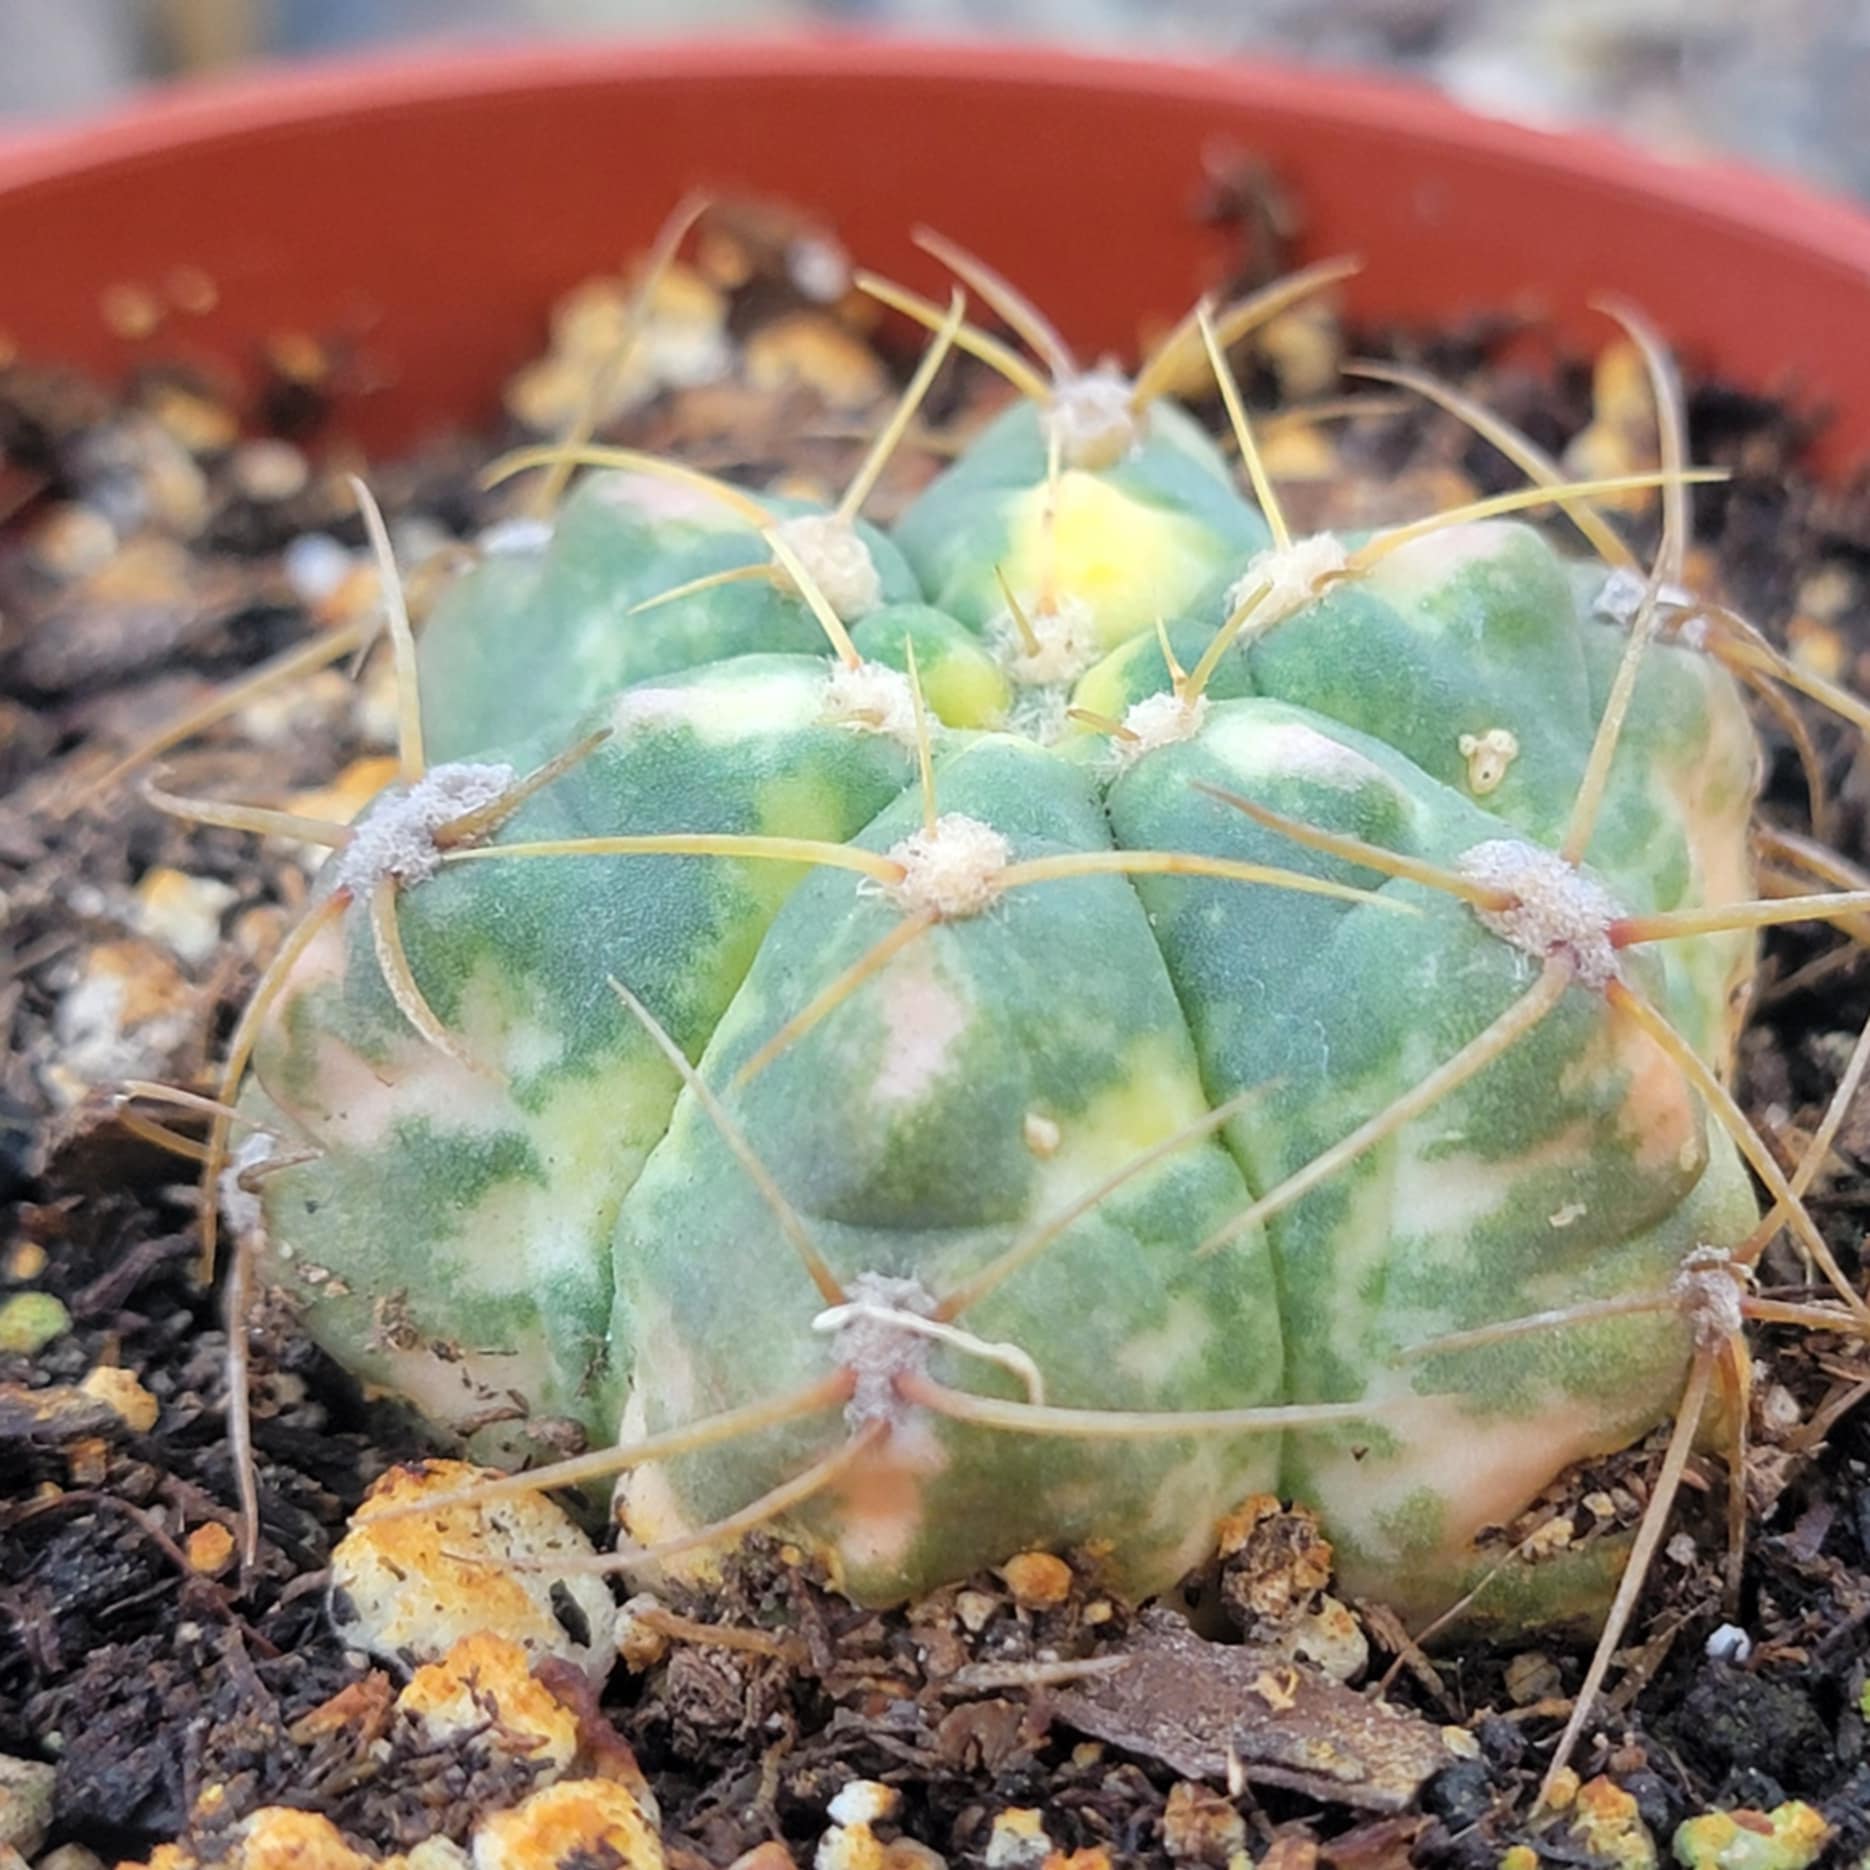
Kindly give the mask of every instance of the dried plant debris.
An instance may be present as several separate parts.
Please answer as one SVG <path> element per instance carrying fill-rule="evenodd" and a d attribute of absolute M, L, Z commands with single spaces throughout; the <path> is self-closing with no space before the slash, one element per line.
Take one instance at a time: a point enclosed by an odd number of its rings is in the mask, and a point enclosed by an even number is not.
<path fill-rule="evenodd" d="M 1145 1611 L 1119 1668 L 1061 1690 L 1053 1698 L 1057 1714 L 1067 1725 L 1147 1758 L 1163 1762 L 1184 1776 L 1236 1789 L 1241 1782 L 1284 1787 L 1326 1802 L 1380 1812 L 1398 1812 L 1412 1804 L 1426 1782 L 1455 1759 L 1437 1730 L 1419 1717 L 1341 1686 L 1330 1677 L 1258 1644 L 1217 1644 L 1198 1637 L 1173 1612 Z"/>
<path fill-rule="evenodd" d="M 117 394 L 21 360 L 0 368 L 0 1004 L 9 1034 L 0 1080 L 0 1740 L 0 1843 L 51 1870 L 85 1870 L 73 1849 L 192 1865 L 393 1859 L 429 1870 L 474 1864 L 1015 1866 L 1654 1863 L 1850 1862 L 1870 1846 L 1870 1361 L 1850 1338 L 1762 1328 L 1745 1479 L 1754 1527 L 1737 1596 L 1723 1575 L 1727 1484 L 1718 1458 L 1688 1454 L 1679 1513 L 1571 1775 L 1537 1794 L 1585 1664 L 1565 1636 L 1420 1647 L 1376 1596 L 1346 1599 L 1315 1521 L 1265 1500 L 1246 1502 L 1185 1609 L 1137 1617 L 1095 1585 L 1095 1566 L 1037 1553 L 893 1612 L 854 1608 L 788 1546 L 760 1541 L 714 1577 L 618 1591 L 614 1670 L 453 1631 L 433 1655 L 374 1660 L 327 1615 L 335 1550 L 371 1483 L 430 1452 L 411 1424 L 339 1374 L 281 1306 L 261 1304 L 247 1346 L 260 1539 L 243 1557 L 219 1296 L 198 1286 L 192 1193 L 146 1120 L 203 1144 L 208 1116 L 119 1102 L 124 1079 L 211 1085 L 236 1009 L 308 901 L 321 851 L 292 837 L 179 827 L 136 800 L 93 808 L 118 754 L 265 658 L 316 647 L 303 681 L 248 700 L 165 762 L 158 785 L 346 824 L 390 775 L 396 699 L 379 666 L 353 687 L 343 666 L 374 628 L 382 589 L 348 487 L 341 409 L 359 374 L 341 344 L 284 333 L 258 404 L 159 358 Z M 787 210 L 758 203 L 716 210 L 653 303 L 653 336 L 624 375 L 605 367 L 632 277 L 591 283 L 566 298 L 543 356 L 515 372 L 502 431 L 370 468 L 418 615 L 468 550 L 526 549 L 526 490 L 478 484 L 494 449 L 589 418 L 601 438 L 813 497 L 842 489 L 905 373 L 833 236 Z M 1643 473 L 1660 458 L 1623 350 L 1574 359 L 1503 318 L 1438 332 L 1360 331 L 1305 309 L 1238 352 L 1270 468 L 1304 529 L 1373 527 L 1521 484 L 1510 460 L 1394 379 L 1430 370 L 1580 472 Z M 1743 608 L 1812 679 L 1870 687 L 1870 484 L 1821 485 L 1801 466 L 1808 414 L 1690 375 L 1690 452 L 1733 476 L 1696 492 L 1684 583 Z M 1788 1169 L 1816 1133 L 1870 1006 L 1858 930 L 1774 929 L 1735 1089 Z M 1815 711 L 1769 719 L 1764 870 L 1785 891 L 1864 886 L 1869 802 L 1856 735 Z M 1620 1556 L 1666 1463 L 1665 1436 L 1573 1471 L 1488 1549 Z M 938 381 L 867 509 L 888 521 L 1001 401 L 990 374 L 968 367 Z M 1214 175 L 1205 212 L 1241 237 L 1235 284 L 1275 278 L 1297 211 L 1269 179 L 1240 166 Z M 1870 1103 L 1849 1107 L 1806 1196 L 1830 1249 L 1853 1266 L 1870 1198 Z M 1789 1301 L 1813 1296 L 1795 1254 L 1773 1247 L 1759 1289 Z M 1369 358 L 1392 379 L 1348 387 L 1339 367 Z M 1652 504 L 1625 516 L 1646 552 L 1660 520 Z M 408 1324 L 387 1293 L 378 1326 L 391 1339 Z M 1476 743 L 1481 781 L 1512 752 Z"/>

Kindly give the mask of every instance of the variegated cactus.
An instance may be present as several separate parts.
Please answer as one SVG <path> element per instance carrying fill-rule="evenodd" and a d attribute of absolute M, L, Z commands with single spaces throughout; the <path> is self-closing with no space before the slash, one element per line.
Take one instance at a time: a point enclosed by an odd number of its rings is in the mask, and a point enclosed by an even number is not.
<path fill-rule="evenodd" d="M 1528 445 L 1512 443 L 1540 487 L 1367 537 L 1290 536 L 1221 363 L 1225 342 L 1318 278 L 1183 327 L 1137 382 L 1088 371 L 989 274 L 948 257 L 1031 333 L 1050 374 L 902 293 L 940 332 L 899 415 L 835 511 L 762 498 L 620 450 L 583 450 L 590 473 L 550 522 L 509 529 L 412 640 L 401 622 L 405 778 L 333 843 L 313 904 L 241 1022 L 227 1083 L 247 1124 L 223 1181 L 233 1227 L 339 1360 L 496 1460 L 589 1442 L 554 1481 L 619 1472 L 627 1531 L 663 1558 L 770 1523 L 821 1554 L 854 1597 L 891 1602 L 1035 1545 L 1095 1553 L 1120 1589 L 1156 1591 L 1203 1558 L 1227 1509 L 1256 1491 L 1295 1495 L 1323 1515 L 1349 1586 L 1429 1616 L 1490 1571 L 1495 1607 L 1534 1620 L 1602 1591 L 1597 1561 L 1516 1569 L 1479 1544 L 1573 1462 L 1640 1439 L 1724 1356 L 1743 1305 L 1735 1278 L 1784 1220 L 1835 1275 L 1821 1239 L 1725 1091 L 1754 955 L 1749 823 L 1759 754 L 1736 681 L 1768 654 L 1732 620 L 1690 619 L 1667 560 L 1646 580 L 1587 502 L 1594 492 L 1683 483 L 1678 469 L 1567 489 Z M 1025 393 L 883 535 L 857 512 L 951 341 L 996 362 Z M 1203 341 L 1228 395 L 1254 501 L 1211 441 L 1156 389 Z M 1558 502 L 1617 563 L 1572 563 L 1512 513 Z M 1762 1225 L 1737 1143 L 1779 1204 Z"/>

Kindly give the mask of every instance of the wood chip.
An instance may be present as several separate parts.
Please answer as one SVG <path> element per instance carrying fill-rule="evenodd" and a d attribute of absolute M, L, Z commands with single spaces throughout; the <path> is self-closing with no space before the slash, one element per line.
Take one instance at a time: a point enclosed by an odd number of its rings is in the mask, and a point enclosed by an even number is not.
<path fill-rule="evenodd" d="M 1059 1719 L 1087 1734 L 1164 1763 L 1186 1778 L 1225 1784 L 1231 1759 L 1250 1781 L 1284 1787 L 1327 1802 L 1379 1812 L 1403 1811 L 1428 1779 L 1453 1761 L 1436 1728 L 1417 1716 L 1373 1702 L 1329 1679 L 1256 1646 L 1223 1646 L 1203 1640 L 1172 1614 L 1157 1610 L 1140 1617 L 1129 1648 L 1130 1667 L 1057 1692 L 1052 1702 Z"/>

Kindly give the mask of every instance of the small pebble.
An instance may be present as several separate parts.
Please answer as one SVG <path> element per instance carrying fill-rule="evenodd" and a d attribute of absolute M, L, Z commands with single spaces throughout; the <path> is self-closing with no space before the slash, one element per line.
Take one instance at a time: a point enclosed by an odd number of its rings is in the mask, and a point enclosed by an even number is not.
<path fill-rule="evenodd" d="M 0 1302 L 0 1352 L 32 1356 L 68 1331 L 72 1322 L 66 1307 L 54 1295 L 35 1291 L 16 1294 Z"/>
<path fill-rule="evenodd" d="M 747 342 L 745 362 L 748 383 L 755 391 L 778 394 L 794 389 L 807 389 L 833 409 L 852 412 L 867 409 L 887 395 L 889 383 L 873 348 L 826 316 L 802 312 L 774 321 L 755 332 Z"/>
<path fill-rule="evenodd" d="M 1782 1436 L 1799 1427 L 1803 1419 L 1798 1401 L 1784 1385 L 1775 1383 L 1767 1387 L 1759 1405 L 1762 1430 L 1773 1437 Z"/>
<path fill-rule="evenodd" d="M 161 324 L 164 314 L 163 305 L 147 287 L 133 283 L 120 283 L 109 287 L 100 295 L 99 308 L 103 321 L 112 334 L 126 341 L 137 341 L 151 336 Z"/>
<path fill-rule="evenodd" d="M 519 1644 L 492 1631 L 480 1631 L 457 1641 L 442 1660 L 417 1669 L 397 1698 L 396 1708 L 421 1726 L 425 1743 L 437 1753 L 457 1751 L 471 1740 L 491 1751 L 534 1763 L 550 1779 L 568 1768 L 578 1747 L 578 1717 L 532 1675 L 529 1655 Z"/>
<path fill-rule="evenodd" d="M 217 454 L 232 446 L 238 437 L 238 421 L 229 406 L 180 384 L 166 383 L 154 387 L 144 399 L 150 414 L 173 440 L 195 456 Z"/>
<path fill-rule="evenodd" d="M 1462 1829 L 1477 1823 L 1489 1813 L 1494 1803 L 1492 1767 L 1484 1760 L 1458 1760 L 1428 1781 L 1421 1794 L 1423 1807 L 1453 1828 Z"/>
<path fill-rule="evenodd" d="M 214 1576 L 226 1569 L 234 1557 L 235 1539 L 230 1530 L 218 1521 L 208 1521 L 194 1528 L 188 1535 L 185 1551 L 191 1569 L 202 1575 Z"/>
<path fill-rule="evenodd" d="M 42 1844 L 50 1824 L 54 1805 L 55 1769 L 51 1765 L 0 1754 L 0 1845 L 30 1857 Z"/>
<path fill-rule="evenodd" d="M 77 1102 L 91 1085 L 165 1076 L 171 1054 L 193 1036 L 197 1018 L 195 998 L 185 977 L 163 950 L 141 939 L 100 943 L 83 957 L 77 977 L 55 1006 L 53 1025 L 61 1051 L 43 1070 L 47 1083 L 64 1102 Z"/>
<path fill-rule="evenodd" d="M 1230 1801 L 1209 1788 L 1183 1780 L 1171 1789 L 1163 1816 L 1164 1848 L 1173 1861 L 1225 1868 L 1246 1845 L 1245 1819 Z"/>
<path fill-rule="evenodd" d="M 352 553 L 338 540 L 326 533 L 312 532 L 295 537 L 287 546 L 282 556 L 282 570 L 287 583 L 300 603 L 311 609 L 321 606 L 335 595 L 355 568 L 356 561 Z"/>
<path fill-rule="evenodd" d="M 827 1815 L 836 1825 L 874 1824 L 894 1817 L 901 1806 L 901 1795 L 895 1789 L 874 1780 L 856 1779 L 848 1782 L 833 1798 L 827 1808 Z"/>
<path fill-rule="evenodd" d="M 789 278 L 801 294 L 822 304 L 833 304 L 851 288 L 851 269 L 848 257 L 835 242 L 821 235 L 806 235 L 793 240 L 786 249 L 786 267 Z"/>
<path fill-rule="evenodd" d="M 1598 1776 L 1585 1783 L 1579 1791 L 1572 1815 L 1573 1834 L 1593 1858 L 1617 1866 L 1617 1870 L 1653 1870 L 1657 1862 L 1656 1844 L 1643 1820 L 1635 1796 L 1606 1777 Z"/>
<path fill-rule="evenodd" d="M 1568 1811 L 1577 1799 L 1581 1784 L 1578 1774 L 1571 1767 L 1566 1767 L 1551 1776 L 1544 1801 L 1547 1809 L 1554 1812 Z"/>
<path fill-rule="evenodd" d="M 1033 1552 L 1015 1556 L 1000 1570 L 1016 1603 L 1027 1610 L 1051 1609 L 1063 1604 L 1069 1597 L 1073 1580 L 1069 1566 L 1052 1554 Z"/>
<path fill-rule="evenodd" d="M 118 548 L 119 536 L 109 518 L 95 507 L 77 502 L 65 502 L 45 514 L 34 527 L 27 544 L 27 555 L 39 569 L 64 582 L 76 582 L 97 572 L 110 563 Z"/>
<path fill-rule="evenodd" d="M 69 1843 L 60 1846 L 38 1859 L 35 1870 L 107 1870 L 104 1861 L 92 1851 L 81 1845 Z"/>
<path fill-rule="evenodd" d="M 1747 1809 L 1703 1814 L 1679 1826 L 1672 1841 L 1673 1855 L 1688 1870 L 1805 1870 L 1819 1862 L 1831 1836 L 1831 1826 L 1817 1810 L 1800 1800 L 1783 1804 L 1769 1814 Z"/>
<path fill-rule="evenodd" d="M 662 1609 L 661 1601 L 652 1593 L 644 1592 L 631 1596 L 620 1608 L 617 1625 L 617 1647 L 622 1660 L 632 1672 L 641 1673 L 655 1666 L 668 1653 L 669 1639 L 665 1632 L 655 1627 L 646 1613 Z"/>
<path fill-rule="evenodd" d="M 483 1505 L 462 1505 L 376 1524 L 376 1516 L 494 1475 L 465 1463 L 436 1460 L 392 1469 L 374 1484 L 331 1560 L 331 1618 L 342 1642 L 400 1666 L 439 1660 L 464 1636 L 497 1629 L 538 1661 L 555 1656 L 578 1664 L 597 1682 L 609 1674 L 617 1654 L 617 1607 L 602 1577 L 549 1569 L 551 1558 L 588 1559 L 594 1550 L 584 1531 L 555 1503 L 539 1495 L 506 1498 Z M 521 1570 L 514 1561 L 542 1567 Z"/>
<path fill-rule="evenodd" d="M 516 1807 L 484 1818 L 473 1834 L 471 1848 L 474 1870 L 563 1870 L 564 1865 L 603 1865 L 608 1870 L 663 1870 L 665 1859 L 655 1827 L 629 1789 L 612 1780 L 565 1780 L 533 1794 Z"/>
<path fill-rule="evenodd" d="M 1052 1852 L 1052 1843 L 1046 1830 L 1041 1812 L 1034 1808 L 1015 1807 L 1004 1810 L 995 1816 L 985 1854 L 986 1870 L 1037 1870 Z"/>
<path fill-rule="evenodd" d="M 310 480 L 310 468 L 304 453 L 290 443 L 269 437 L 245 442 L 236 449 L 229 466 L 233 486 L 246 498 L 258 504 L 271 504 L 293 499 L 304 491 Z"/>
<path fill-rule="evenodd" d="M 1326 1594 L 1315 1609 L 1301 1612 L 1294 1627 L 1292 1641 L 1296 1655 L 1315 1664 L 1322 1672 L 1340 1682 L 1350 1683 L 1359 1677 L 1369 1665 L 1369 1644 L 1361 1626 L 1345 1604 Z"/>
<path fill-rule="evenodd" d="M 737 1856 L 727 1870 L 797 1870 L 796 1861 L 787 1846 L 777 1840 L 768 1840 Z"/>
<path fill-rule="evenodd" d="M 134 1372 L 120 1366 L 100 1365 L 90 1371 L 79 1386 L 84 1394 L 112 1409 L 137 1434 L 147 1434 L 155 1428 L 160 1414 L 160 1404 Z"/>
<path fill-rule="evenodd" d="M 978 1635 L 992 1619 L 1000 1607 L 1000 1600 L 990 1594 L 972 1590 L 962 1590 L 955 1599 L 956 1615 L 963 1628 L 971 1634 Z"/>
<path fill-rule="evenodd" d="M 8 1278 L 24 1283 L 38 1278 L 46 1268 L 48 1259 L 45 1249 L 36 1241 L 20 1240 L 12 1245 L 6 1256 L 4 1270 Z"/>
<path fill-rule="evenodd" d="M 140 932 L 167 947 L 183 961 L 197 967 L 211 959 L 221 946 L 221 915 L 239 896 L 234 887 L 215 879 L 195 877 L 171 867 L 158 865 L 145 874 L 136 891 L 135 923 Z"/>
<path fill-rule="evenodd" d="M 263 347 L 266 364 L 283 383 L 317 389 L 327 381 L 331 373 L 331 359 L 324 346 L 308 333 L 297 331 L 280 331 L 269 337 Z"/>
<path fill-rule="evenodd" d="M 1752 1640 L 1745 1630 L 1733 1624 L 1722 1623 L 1706 1639 L 1705 1652 L 1710 1659 L 1738 1665 L 1746 1663 L 1752 1652 Z"/>
<path fill-rule="evenodd" d="M 1509 1697 L 1516 1706 L 1525 1706 L 1556 1695 L 1562 1691 L 1562 1680 L 1553 1659 L 1542 1651 L 1528 1650 L 1509 1660 L 1505 1673 L 1505 1686 Z"/>

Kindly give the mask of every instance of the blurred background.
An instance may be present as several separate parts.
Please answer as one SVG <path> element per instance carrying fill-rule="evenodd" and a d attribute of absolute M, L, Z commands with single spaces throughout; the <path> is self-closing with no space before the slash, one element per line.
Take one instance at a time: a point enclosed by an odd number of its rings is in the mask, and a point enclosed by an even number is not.
<path fill-rule="evenodd" d="M 797 32 L 824 27 L 926 35 L 1011 35 L 1100 49 L 1205 55 L 1258 52 L 1400 72 L 1434 84 L 1474 108 L 1531 123 L 1602 123 L 1666 151 L 1734 154 L 1836 190 L 1870 197 L 1870 0 L 0 0 L 0 112 L 15 120 L 98 108 L 139 85 L 264 59 L 292 60 L 393 43 L 605 34 Z"/>

